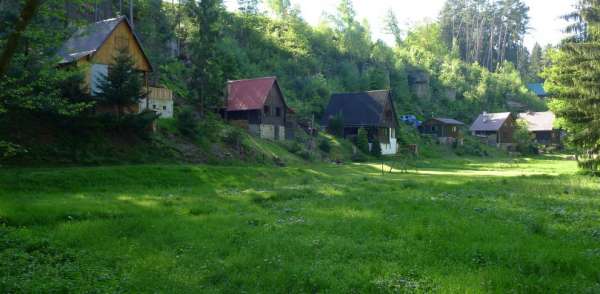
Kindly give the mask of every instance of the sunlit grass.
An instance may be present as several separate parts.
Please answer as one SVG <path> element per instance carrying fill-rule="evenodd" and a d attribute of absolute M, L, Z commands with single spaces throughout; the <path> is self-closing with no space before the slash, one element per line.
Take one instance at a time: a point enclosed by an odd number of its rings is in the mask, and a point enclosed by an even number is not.
<path fill-rule="evenodd" d="M 483 292 L 600 293 L 600 184 L 597 179 L 577 175 L 576 163 L 557 157 L 540 157 L 528 159 L 483 159 L 423 160 L 403 174 L 395 162 L 385 162 L 383 175 L 380 163 L 276 167 L 258 166 L 170 166 L 166 165 L 44 169 L 13 169 L 0 171 L 0 289 L 4 292 L 260 292 L 264 293 L 297 292 L 408 292 L 479 293 Z"/>

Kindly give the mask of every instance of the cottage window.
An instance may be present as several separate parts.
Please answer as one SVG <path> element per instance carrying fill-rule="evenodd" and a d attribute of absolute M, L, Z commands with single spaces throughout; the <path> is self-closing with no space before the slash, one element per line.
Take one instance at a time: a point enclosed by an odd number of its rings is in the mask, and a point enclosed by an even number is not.
<path fill-rule="evenodd" d="M 271 115 L 270 114 L 270 107 L 266 105 L 264 107 L 264 114 L 267 116 Z"/>
<path fill-rule="evenodd" d="M 153 105 L 153 109 L 157 109 L 157 107 L 154 103 Z"/>
<path fill-rule="evenodd" d="M 163 106 L 163 110 L 166 110 L 168 108 L 165 106 Z"/>
<path fill-rule="evenodd" d="M 276 110 L 276 116 L 279 117 L 281 116 L 281 108 L 277 107 Z"/>

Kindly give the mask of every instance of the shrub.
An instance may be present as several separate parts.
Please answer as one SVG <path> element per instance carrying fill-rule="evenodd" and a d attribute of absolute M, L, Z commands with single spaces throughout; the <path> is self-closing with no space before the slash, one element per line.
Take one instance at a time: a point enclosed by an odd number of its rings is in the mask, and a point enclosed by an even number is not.
<path fill-rule="evenodd" d="M 328 139 L 324 139 L 319 142 L 318 148 L 325 153 L 329 154 L 331 151 L 331 144 Z"/>
<path fill-rule="evenodd" d="M 357 135 L 355 145 L 356 143 L 357 148 L 364 153 L 369 153 L 369 144 L 368 139 L 367 130 L 363 128 L 360 128 Z"/>
<path fill-rule="evenodd" d="M 370 154 L 375 157 L 378 158 L 380 158 L 382 154 L 381 146 L 379 141 L 378 140 L 374 140 L 372 143 L 372 147 L 370 151 Z"/>
<path fill-rule="evenodd" d="M 342 115 L 340 114 L 339 114 L 329 120 L 329 124 L 328 131 L 333 135 L 337 137 L 343 137 L 344 124 Z"/>
<path fill-rule="evenodd" d="M 513 134 L 513 138 L 517 146 L 517 151 L 523 154 L 538 154 L 538 149 L 534 141 L 533 135 L 528 131 L 527 124 L 524 120 L 517 120 L 517 128 Z"/>
<path fill-rule="evenodd" d="M 230 146 L 238 150 L 241 148 L 243 137 L 243 131 L 240 129 L 235 127 L 230 129 L 226 134 L 224 138 L 224 142 Z"/>
<path fill-rule="evenodd" d="M 356 152 L 358 153 L 353 154 L 351 158 L 353 162 L 363 162 L 367 161 L 368 158 L 367 157 L 364 153 L 360 152 Z"/>
<path fill-rule="evenodd" d="M 176 114 L 176 126 L 179 132 L 183 135 L 187 137 L 195 137 L 198 132 L 198 120 L 193 110 L 189 108 L 186 108 Z"/>

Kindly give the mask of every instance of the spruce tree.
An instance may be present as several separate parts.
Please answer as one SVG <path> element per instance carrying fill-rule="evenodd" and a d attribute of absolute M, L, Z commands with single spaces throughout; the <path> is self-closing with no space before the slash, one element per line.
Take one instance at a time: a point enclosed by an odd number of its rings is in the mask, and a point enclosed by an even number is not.
<path fill-rule="evenodd" d="M 548 89 L 554 98 L 550 105 L 552 109 L 560 119 L 561 127 L 567 130 L 569 134 L 569 142 L 578 148 L 578 160 L 582 168 L 597 172 L 600 165 L 599 151 L 600 153 L 600 32 L 600 0 L 582 0 L 576 12 L 571 14 L 565 18 L 575 22 L 566 29 L 572 34 L 568 39 L 564 40 L 558 52 L 551 54 L 553 65 L 545 71 Z"/>
<path fill-rule="evenodd" d="M 117 106 L 117 119 L 120 119 L 125 113 L 125 109 L 129 109 L 147 96 L 147 93 L 145 92 L 143 82 L 140 75 L 134 67 L 134 61 L 126 49 L 120 49 L 108 74 L 100 77 L 98 87 L 100 91 L 94 94 L 99 103 Z"/>

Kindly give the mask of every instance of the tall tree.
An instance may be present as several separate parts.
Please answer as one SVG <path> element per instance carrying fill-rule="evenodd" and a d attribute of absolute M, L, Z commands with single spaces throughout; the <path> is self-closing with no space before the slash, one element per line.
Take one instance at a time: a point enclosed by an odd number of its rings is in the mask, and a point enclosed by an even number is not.
<path fill-rule="evenodd" d="M 289 15 L 292 8 L 290 0 L 266 0 L 266 2 L 271 11 L 277 16 L 281 18 L 285 18 Z"/>
<path fill-rule="evenodd" d="M 572 35 L 562 42 L 559 51 L 551 54 L 553 65 L 545 71 L 549 90 L 555 99 L 550 105 L 560 119 L 562 126 L 569 132 L 571 144 L 579 148 L 579 162 L 581 167 L 595 172 L 599 172 L 600 162 L 600 112 L 597 107 L 600 103 L 600 64 L 600 15 L 600 0 L 581 0 L 576 12 L 565 17 L 573 22 L 567 30 Z"/>
<path fill-rule="evenodd" d="M 14 29 L 12 31 L 9 35 L 4 45 L 4 49 L 2 51 L 0 55 L 0 76 L 4 74 L 7 70 L 10 62 L 17 50 L 21 36 L 25 30 L 32 20 L 36 12 L 42 3 L 42 0 L 27 0 L 23 6 L 20 13 L 19 17 L 14 25 Z"/>
<path fill-rule="evenodd" d="M 239 11 L 245 14 L 249 14 L 254 15 L 258 13 L 259 11 L 259 4 L 260 0 L 238 0 L 238 7 Z"/>
<path fill-rule="evenodd" d="M 397 17 L 392 9 L 389 9 L 386 14 L 385 18 L 384 19 L 385 26 L 384 28 L 384 32 L 391 35 L 395 38 L 395 42 L 398 47 L 402 42 L 402 31 L 399 26 Z"/>
<path fill-rule="evenodd" d="M 543 62 L 544 64 L 543 55 L 543 51 L 541 46 L 536 42 L 531 52 L 527 77 L 529 82 L 541 82 L 540 75 L 543 69 Z"/>

